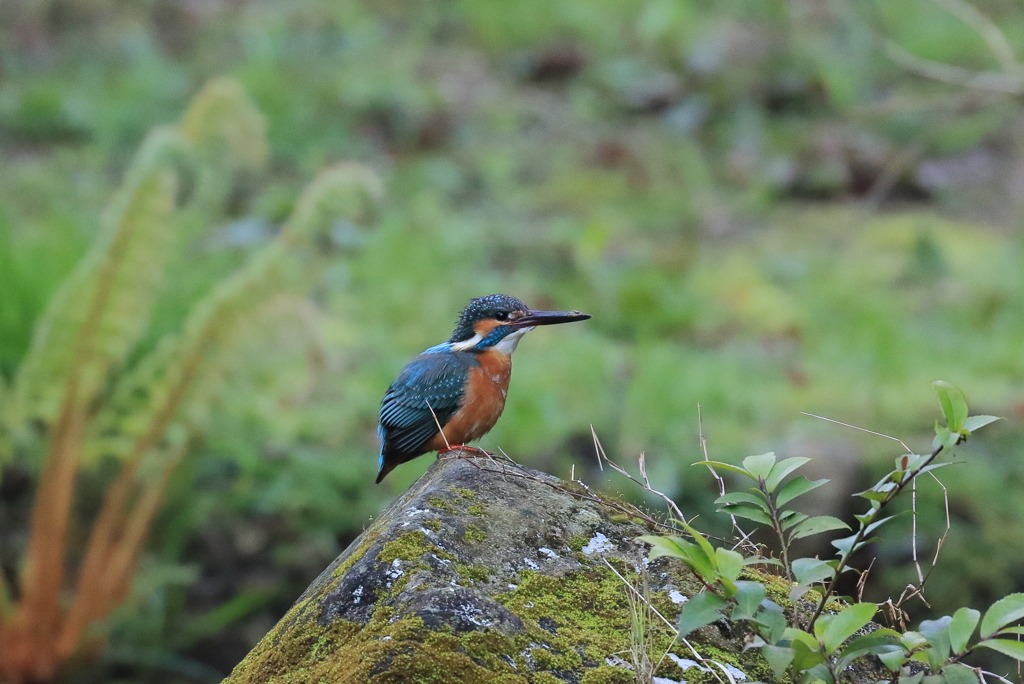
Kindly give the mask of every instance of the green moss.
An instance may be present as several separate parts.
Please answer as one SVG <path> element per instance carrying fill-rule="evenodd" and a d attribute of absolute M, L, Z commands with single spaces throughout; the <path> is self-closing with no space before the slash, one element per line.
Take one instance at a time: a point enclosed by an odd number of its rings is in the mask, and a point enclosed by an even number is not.
<path fill-rule="evenodd" d="M 442 522 L 438 519 L 431 519 L 423 523 L 424 527 L 436 533 L 442 528 Z"/>
<path fill-rule="evenodd" d="M 545 672 L 537 672 L 530 675 L 529 680 L 531 684 L 564 684 L 564 680 L 560 679 L 549 673 Z"/>
<path fill-rule="evenodd" d="M 491 577 L 491 570 L 485 566 L 476 564 L 471 565 L 461 564 L 456 564 L 456 571 L 463 580 L 470 581 L 474 583 L 479 583 L 486 582 Z"/>
<path fill-rule="evenodd" d="M 488 508 L 487 504 L 481 503 L 474 503 L 467 507 L 467 512 L 475 516 L 481 516 L 485 514 Z"/>
<path fill-rule="evenodd" d="M 468 525 L 464 528 L 463 539 L 468 543 L 476 543 L 481 542 L 487 539 L 486 533 L 475 525 Z"/>
<path fill-rule="evenodd" d="M 229 684 L 304 684 L 311 682 L 386 684 L 437 684 L 459 680 L 460 684 L 547 684 L 561 681 L 551 672 L 579 672 L 584 684 L 614 684 L 630 681 L 628 671 L 604 664 L 609 655 L 629 650 L 631 618 L 628 599 L 621 580 L 603 565 L 554 577 L 526 570 L 518 575 L 516 589 L 494 597 L 523 621 L 524 631 L 511 635 L 488 630 L 459 633 L 427 629 L 415 616 L 397 619 L 392 608 L 379 604 L 368 625 L 338 622 L 325 626 L 319 624 L 316 598 L 297 605 L 253 651 L 228 679 Z M 397 560 L 426 568 L 421 558 L 428 553 L 454 560 L 421 531 L 409 531 L 384 544 L 376 559 L 383 564 Z M 774 680 L 756 648 L 738 656 L 701 642 L 697 647 L 706 658 L 738 667 L 752 680 Z M 692 667 L 684 672 L 666 658 L 656 674 L 697 684 L 713 684 L 715 676 Z M 456 564 L 455 568 L 463 582 L 485 582 L 492 576 L 489 569 L 481 565 Z M 652 625 L 655 652 L 663 653 L 675 642 L 670 630 L 660 625 Z M 670 618 L 679 610 L 664 594 L 654 594 L 651 602 Z M 343 565 L 347 569 L 367 552 L 373 540 L 366 539 Z M 633 575 L 626 564 L 614 563 L 629 581 Z M 406 580 L 416 569 L 403 565 Z M 390 593 L 400 590 L 401 578 Z M 768 584 L 771 576 L 757 577 Z"/>
<path fill-rule="evenodd" d="M 782 577 L 761 571 L 747 568 L 743 574 L 743 579 L 747 579 L 760 582 L 764 585 L 766 592 L 766 597 L 770 599 L 783 608 L 787 608 L 793 605 L 789 598 L 789 593 L 794 584 L 788 580 Z"/>
<path fill-rule="evenodd" d="M 589 540 L 589 537 L 585 535 L 576 535 L 568 540 L 567 546 L 575 552 L 580 553 Z"/>
<path fill-rule="evenodd" d="M 372 533 L 369 532 L 363 535 L 363 539 L 350 555 L 332 571 L 331 576 L 334 580 L 340 579 L 355 563 L 363 557 L 370 547 L 379 537 L 379 533 L 376 532 Z"/>
<path fill-rule="evenodd" d="M 455 509 L 448 500 L 440 497 L 433 497 L 428 499 L 428 503 L 435 508 L 450 513 L 454 513 Z"/>
<path fill-rule="evenodd" d="M 470 489 L 462 488 L 451 488 L 456 494 L 465 499 L 473 499 L 477 496 L 477 492 Z"/>
<path fill-rule="evenodd" d="M 554 642 L 550 633 L 544 633 L 545 641 L 553 646 L 570 644 L 576 649 L 582 649 L 591 663 L 602 663 L 606 655 L 627 649 L 630 622 L 628 601 L 620 580 L 609 569 L 594 569 L 553 577 L 530 571 L 520 573 L 518 587 L 513 591 L 498 595 L 494 598 L 530 625 L 538 625 L 542 618 L 553 621 L 557 627 Z M 579 661 L 571 657 L 575 667 L 579 667 Z"/>
<path fill-rule="evenodd" d="M 455 557 L 430 542 L 428 538 L 424 532 L 417 530 L 404 533 L 384 544 L 377 558 L 380 562 L 389 563 L 395 560 L 412 561 L 420 560 L 423 555 L 430 553 L 443 560 L 455 560 Z"/>
<path fill-rule="evenodd" d="M 603 665 L 595 669 L 588 671 L 581 680 L 581 684 L 633 684 L 638 681 L 635 675 L 630 671 L 623 668 Z"/>

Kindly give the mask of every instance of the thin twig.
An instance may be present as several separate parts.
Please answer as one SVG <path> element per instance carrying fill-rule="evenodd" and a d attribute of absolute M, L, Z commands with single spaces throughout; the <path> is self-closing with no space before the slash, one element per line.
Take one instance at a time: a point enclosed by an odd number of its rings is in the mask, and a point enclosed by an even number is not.
<path fill-rule="evenodd" d="M 710 461 L 707 446 L 707 441 L 703 432 L 701 405 L 697 403 L 698 423 L 698 433 L 699 443 L 704 457 L 704 461 Z M 739 525 L 735 516 L 730 513 L 729 516 L 733 527 L 737 532 L 739 536 L 739 542 L 737 546 L 742 545 L 749 540 L 749 534 L 744 532 Z M 726 487 L 724 479 L 717 472 L 708 462 L 707 467 L 718 484 L 720 496 L 726 496 Z"/>
<path fill-rule="evenodd" d="M 442 426 L 439 421 L 429 401 L 425 400 L 426 405 L 430 411 L 435 423 L 436 424 L 444 442 L 447 450 L 451 451 L 451 446 L 447 439 Z"/>
<path fill-rule="evenodd" d="M 898 438 L 847 423 L 833 419 L 810 413 L 801 411 L 802 414 L 846 427 L 861 431 L 895 441 L 902 445 L 908 454 L 914 453 L 903 441 Z"/>
<path fill-rule="evenodd" d="M 685 521 L 685 517 L 674 501 L 664 493 L 652 487 L 647 479 L 646 474 L 645 457 L 642 452 L 639 457 L 642 476 L 645 480 L 641 481 L 634 477 L 627 471 L 608 457 L 592 426 L 592 434 L 597 450 L 597 454 L 599 462 L 603 459 L 610 467 L 626 477 L 642 488 L 659 497 L 665 501 L 667 506 L 672 513 L 680 519 Z"/>

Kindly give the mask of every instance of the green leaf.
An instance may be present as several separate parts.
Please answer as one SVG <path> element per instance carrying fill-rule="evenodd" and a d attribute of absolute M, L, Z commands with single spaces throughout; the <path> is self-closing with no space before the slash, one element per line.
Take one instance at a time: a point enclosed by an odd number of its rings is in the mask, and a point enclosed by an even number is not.
<path fill-rule="evenodd" d="M 721 610 L 729 605 L 726 600 L 715 594 L 708 592 L 702 592 L 692 597 L 684 603 L 680 613 L 678 625 L 679 637 L 684 637 L 695 630 L 722 618 Z"/>
<path fill-rule="evenodd" d="M 845 538 L 830 541 L 831 544 L 838 549 L 837 555 L 841 557 L 848 554 L 852 553 L 853 549 L 853 544 L 856 538 L 856 535 L 852 535 Z M 861 543 L 858 548 L 862 545 Z"/>
<path fill-rule="evenodd" d="M 824 684 L 835 684 L 831 671 L 824 662 L 821 662 L 803 671 L 803 681 L 808 682 L 811 684 L 816 684 L 820 682 Z"/>
<path fill-rule="evenodd" d="M 717 548 L 715 552 L 716 554 L 716 564 L 720 575 L 728 580 L 733 581 L 737 578 L 742 570 L 744 557 L 739 553 L 735 551 L 723 548 Z"/>
<path fill-rule="evenodd" d="M 731 515 L 751 520 L 760 524 L 770 527 L 772 526 L 772 520 L 762 510 L 749 504 L 733 504 L 720 507 L 718 511 Z"/>
<path fill-rule="evenodd" d="M 793 603 L 797 602 L 812 589 L 809 585 L 797 584 L 791 588 L 788 594 L 789 600 Z"/>
<path fill-rule="evenodd" d="M 762 637 L 772 644 L 778 643 L 784 636 L 787 625 L 787 621 L 783 609 L 771 600 L 765 599 L 762 602 L 762 609 L 755 614 L 755 622 L 765 629 L 759 630 Z"/>
<path fill-rule="evenodd" d="M 807 520 L 811 516 L 793 511 L 786 511 L 781 517 L 780 515 L 781 526 L 783 530 L 787 530 Z"/>
<path fill-rule="evenodd" d="M 732 614 L 731 619 L 735 621 L 741 619 L 753 619 L 761 604 L 765 597 L 765 586 L 759 582 L 753 581 L 736 581 L 735 583 L 737 590 L 735 597 L 737 604 Z"/>
<path fill-rule="evenodd" d="M 968 433 L 972 433 L 980 428 L 999 420 L 1003 419 L 1000 417 L 988 415 L 977 415 L 968 417 L 964 424 L 962 429 Z"/>
<path fill-rule="evenodd" d="M 964 665 L 958 663 L 954 663 L 946 666 L 941 670 L 945 680 L 945 684 L 979 684 L 979 680 L 977 675 L 974 670 Z"/>
<path fill-rule="evenodd" d="M 927 639 L 921 634 L 915 631 L 906 631 L 899 640 L 907 651 L 913 650 L 928 643 Z"/>
<path fill-rule="evenodd" d="M 811 460 L 810 458 L 802 457 L 792 457 L 783 460 L 774 465 L 766 478 L 766 488 L 769 492 L 773 492 L 787 475 Z"/>
<path fill-rule="evenodd" d="M 989 640 L 981 641 L 978 646 L 989 648 L 1009 656 L 1020 661 L 1024 661 L 1024 642 L 1007 639 L 991 639 Z"/>
<path fill-rule="evenodd" d="M 940 425 L 936 422 L 935 429 L 936 436 L 932 445 L 934 449 L 941 445 L 944 449 L 952 449 L 957 443 L 959 439 L 959 433 L 952 432 L 948 427 Z"/>
<path fill-rule="evenodd" d="M 968 416 L 968 407 L 963 393 L 957 388 L 949 383 L 942 381 L 936 381 L 932 383 L 933 389 L 938 397 L 943 414 L 946 419 L 948 429 L 954 433 L 958 433 L 963 429 Z"/>
<path fill-rule="evenodd" d="M 920 684 L 925 674 L 926 670 L 922 669 L 922 670 L 914 674 L 907 676 L 901 676 L 898 681 L 902 684 Z"/>
<path fill-rule="evenodd" d="M 833 567 L 826 562 L 818 559 L 806 558 L 798 558 L 792 562 L 792 571 L 798 583 L 802 585 L 809 585 L 813 583 L 833 576 L 835 571 Z"/>
<path fill-rule="evenodd" d="M 801 638 L 801 639 L 791 639 L 791 646 L 794 650 L 794 657 L 792 665 L 793 670 L 798 673 L 809 670 L 819 664 L 824 663 L 825 659 L 824 654 L 820 652 L 820 648 L 817 642 L 811 637 L 809 642 Z"/>
<path fill-rule="evenodd" d="M 797 476 L 783 485 L 778 491 L 776 495 L 776 505 L 780 507 L 799 496 L 808 492 L 829 482 L 827 478 L 811 481 L 803 476 Z"/>
<path fill-rule="evenodd" d="M 883 629 L 855 637 L 842 651 L 842 655 L 836 666 L 836 670 L 840 672 L 845 670 L 854 660 L 868 654 L 877 655 L 884 653 L 897 652 L 902 655 L 903 650 L 898 641 L 898 637 L 888 633 L 883 633 Z"/>
<path fill-rule="evenodd" d="M 751 493 L 747 492 L 735 492 L 727 494 L 716 499 L 715 504 L 720 506 L 724 505 L 745 504 L 751 504 L 756 506 L 763 510 L 767 515 L 769 511 L 767 505 L 762 498 Z"/>
<path fill-rule="evenodd" d="M 818 534 L 824 532 L 839 529 L 849 529 L 849 526 L 836 518 L 829 516 L 816 516 L 803 521 L 794 527 L 790 532 L 790 541 Z"/>
<path fill-rule="evenodd" d="M 981 638 L 986 639 L 1002 628 L 1024 617 L 1024 593 L 1015 593 L 1002 598 L 990 607 L 981 622 Z"/>
<path fill-rule="evenodd" d="M 806 631 L 797 628 L 787 627 L 784 632 L 784 638 L 789 640 L 791 642 L 800 642 L 813 649 L 817 649 L 819 646 L 817 639 Z"/>
<path fill-rule="evenodd" d="M 833 653 L 847 639 L 870 622 L 877 611 L 877 605 L 870 603 L 859 603 L 845 608 L 830 621 L 824 629 L 822 641 L 828 653 Z"/>
<path fill-rule="evenodd" d="M 649 556 L 653 559 L 664 556 L 686 560 L 688 560 L 692 552 L 688 547 L 693 547 L 693 544 L 677 536 L 668 536 L 644 535 L 636 538 L 652 546 Z"/>
<path fill-rule="evenodd" d="M 762 647 L 762 653 L 771 667 L 776 678 L 781 681 L 785 679 L 786 672 L 794 658 L 795 652 L 793 648 L 770 645 Z"/>
<path fill-rule="evenodd" d="M 920 632 L 928 641 L 930 645 L 926 652 L 928 663 L 933 671 L 938 671 L 950 655 L 950 647 L 949 626 L 952 620 L 951 616 L 944 616 L 936 620 L 924 620 L 920 626 Z"/>
<path fill-rule="evenodd" d="M 648 557 L 652 559 L 664 556 L 680 559 L 705 580 L 713 583 L 717 578 L 717 572 L 713 562 L 709 559 L 701 548 L 694 544 L 679 537 L 671 536 L 644 535 L 637 538 L 653 546 Z"/>
<path fill-rule="evenodd" d="M 901 647 L 900 649 L 884 653 L 878 653 L 879 658 L 887 668 L 894 672 L 898 670 L 907 660 L 905 653 Z"/>
<path fill-rule="evenodd" d="M 680 520 L 676 522 L 686 531 L 691 535 L 693 539 L 705 554 L 708 560 L 713 566 L 717 568 L 717 564 L 716 553 L 714 548 L 701 533 L 684 521 Z"/>
<path fill-rule="evenodd" d="M 693 466 L 702 465 L 712 466 L 714 468 L 721 469 L 745 476 L 751 479 L 758 479 L 746 470 L 738 466 L 716 461 L 699 461 L 692 464 Z"/>
<path fill-rule="evenodd" d="M 763 480 L 767 478 L 775 464 L 776 458 L 774 452 L 769 452 L 761 455 L 754 455 L 746 457 L 743 462 L 743 466 L 754 479 Z"/>
<path fill-rule="evenodd" d="M 949 637 L 952 649 L 954 654 L 959 654 L 964 652 L 971 637 L 978 624 L 980 616 L 980 612 L 971 608 L 962 607 L 955 612 L 949 627 Z"/>

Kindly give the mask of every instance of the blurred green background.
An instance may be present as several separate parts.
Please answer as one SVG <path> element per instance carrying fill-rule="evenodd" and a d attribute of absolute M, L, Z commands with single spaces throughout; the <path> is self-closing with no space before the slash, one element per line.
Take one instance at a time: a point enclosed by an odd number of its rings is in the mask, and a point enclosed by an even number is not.
<path fill-rule="evenodd" d="M 1024 65 L 1024 9 L 1014 0 L 771 0 L 439 0 L 432 2 L 301 0 L 5 0 L 0 7 L 0 376 L 13 382 L 41 311 L 92 242 L 103 211 L 148 128 L 178 119 L 192 95 L 212 76 L 236 77 L 266 118 L 271 162 L 268 172 L 250 179 L 168 268 L 165 286 L 135 359 L 181 323 L 190 306 L 273 237 L 306 183 L 331 162 L 359 161 L 380 174 L 388 191 L 373 231 L 333 229 L 334 255 L 310 298 L 313 336 L 293 329 L 275 330 L 230 378 L 171 486 L 131 597 L 112 622 L 112 641 L 100 661 L 76 675 L 78 681 L 218 681 L 272 625 L 323 567 L 430 464 L 430 456 L 401 467 L 376 487 L 375 417 L 384 390 L 409 357 L 446 338 L 469 297 L 504 291 L 541 308 L 577 308 L 594 315 L 587 324 L 536 331 L 520 347 L 505 415 L 481 446 L 503 450 L 520 462 L 638 497 L 623 481 L 596 471 L 590 425 L 611 457 L 630 467 L 644 450 L 654 482 L 688 512 L 709 514 L 717 488 L 699 461 L 698 402 L 711 458 L 734 462 L 751 453 L 815 456 L 814 474 L 835 479 L 810 506 L 839 515 L 852 514 L 849 499 L 902 452 L 897 443 L 800 415 L 804 410 L 900 437 L 916 450 L 928 449 L 938 406 L 928 382 L 944 378 L 965 390 L 973 411 L 1008 417 L 957 453 L 962 464 L 943 470 L 953 528 L 927 595 L 939 615 L 966 603 L 978 609 L 1024 584 L 1024 241 Z M 18 452 L 0 455 L 0 567 L 10 574 L 22 549 L 38 462 Z M 889 531 L 871 576 L 871 600 L 898 593 L 913 576 L 908 522 Z M 941 487 L 921 483 L 921 555 L 929 557 L 946 523 Z M 77 511 L 88 519 L 112 473 L 102 457 L 83 472 Z M 722 523 L 702 514 L 705 530 Z M 920 604 L 915 620 L 934 615 Z"/>

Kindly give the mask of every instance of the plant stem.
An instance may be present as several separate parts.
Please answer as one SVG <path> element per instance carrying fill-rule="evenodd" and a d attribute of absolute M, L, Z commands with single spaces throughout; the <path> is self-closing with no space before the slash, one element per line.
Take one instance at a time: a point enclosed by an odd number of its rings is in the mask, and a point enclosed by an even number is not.
<path fill-rule="evenodd" d="M 869 521 L 862 523 L 848 552 L 841 557 L 834 574 L 819 602 L 816 609 L 807 626 L 809 630 L 821 614 L 827 602 L 835 592 L 841 574 L 846 568 L 853 554 L 866 536 L 868 527 L 877 519 L 878 515 L 885 507 L 889 503 L 904 490 L 907 485 L 916 479 L 923 469 L 933 462 L 938 455 L 942 452 L 944 447 L 940 444 L 931 453 L 927 459 L 899 483 L 878 506 L 871 511 L 871 517 Z M 965 438 L 961 435 L 955 444 L 961 443 Z"/>
<path fill-rule="evenodd" d="M 765 480 L 758 478 L 758 485 L 767 500 L 772 523 L 772 526 L 778 535 L 787 580 L 793 579 L 788 553 L 788 546 L 785 539 L 781 521 L 778 515 L 778 509 L 772 496 L 767 490 Z"/>

